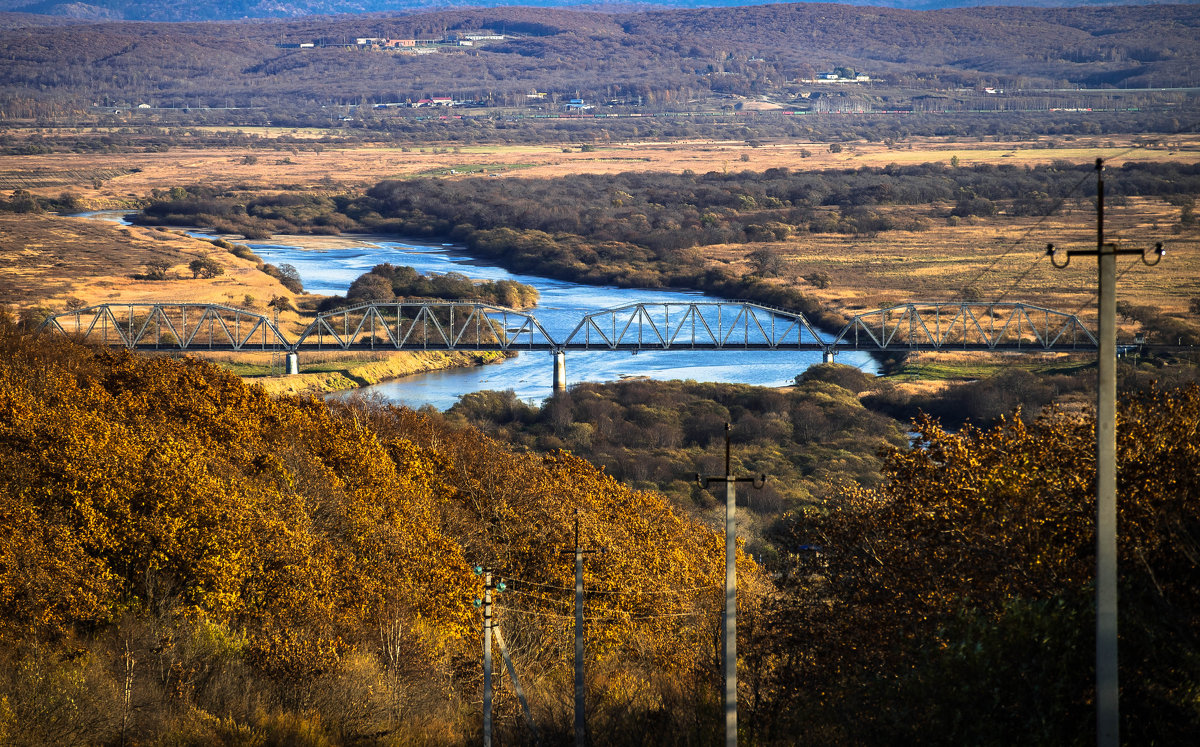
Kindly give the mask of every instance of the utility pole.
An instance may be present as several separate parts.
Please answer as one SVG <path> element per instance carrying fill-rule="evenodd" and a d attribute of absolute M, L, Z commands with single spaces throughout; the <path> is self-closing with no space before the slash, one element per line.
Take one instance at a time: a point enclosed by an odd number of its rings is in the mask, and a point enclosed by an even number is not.
<path fill-rule="evenodd" d="M 502 581 L 493 585 L 492 578 L 493 568 L 476 565 L 474 569 L 475 574 L 484 576 L 484 596 L 475 600 L 475 607 L 482 606 L 483 614 L 484 691 L 483 696 L 483 747 L 492 747 L 492 632 L 492 590 L 504 591 L 506 586 Z"/>
<path fill-rule="evenodd" d="M 723 476 L 705 477 L 695 474 L 697 483 L 706 488 L 712 483 L 725 482 L 725 605 L 722 628 L 723 685 L 726 747 L 736 747 L 738 738 L 737 717 L 737 645 L 736 622 L 736 513 L 735 486 L 737 482 L 749 482 L 757 490 L 765 484 L 766 474 L 755 477 L 733 477 L 731 469 L 731 423 L 725 423 L 725 472 Z"/>
<path fill-rule="evenodd" d="M 575 510 L 574 551 L 561 551 L 562 555 L 573 552 L 575 568 L 575 593 L 574 610 L 575 616 L 574 639 L 574 726 L 576 747 L 584 747 L 586 743 L 586 724 L 584 676 L 583 557 L 585 553 L 606 552 L 606 548 L 594 549 L 583 549 L 580 545 L 580 509 Z"/>
<path fill-rule="evenodd" d="M 1103 159 L 1098 158 L 1095 165 L 1097 176 L 1097 245 L 1095 250 L 1067 250 L 1065 262 L 1060 265 L 1054 260 L 1058 251 L 1053 244 L 1047 245 L 1046 253 L 1055 267 L 1066 268 L 1072 256 L 1096 256 L 1098 260 L 1098 326 L 1099 340 L 1096 427 L 1097 501 L 1096 590 L 1096 638 L 1095 657 L 1097 746 L 1102 747 L 1117 747 L 1119 743 L 1119 687 L 1118 648 L 1116 455 L 1116 255 L 1139 255 L 1147 266 L 1157 265 L 1165 253 L 1161 241 L 1155 247 L 1155 262 L 1146 261 L 1146 250 L 1122 249 L 1104 241 L 1104 196 Z"/>

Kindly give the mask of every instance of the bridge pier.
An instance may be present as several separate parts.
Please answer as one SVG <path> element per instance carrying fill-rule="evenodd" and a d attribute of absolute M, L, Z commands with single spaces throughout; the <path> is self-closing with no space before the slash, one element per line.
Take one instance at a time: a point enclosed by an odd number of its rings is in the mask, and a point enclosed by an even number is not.
<path fill-rule="evenodd" d="M 829 363 L 836 363 L 836 351 L 829 349 L 825 349 L 822 353 L 822 363 L 828 364 Z"/>
<path fill-rule="evenodd" d="M 552 352 L 553 364 L 553 393 L 566 392 L 565 353 L 560 350 Z"/>
<path fill-rule="evenodd" d="M 291 352 L 286 355 L 286 375 L 299 375 L 298 353 L 295 352 Z"/>

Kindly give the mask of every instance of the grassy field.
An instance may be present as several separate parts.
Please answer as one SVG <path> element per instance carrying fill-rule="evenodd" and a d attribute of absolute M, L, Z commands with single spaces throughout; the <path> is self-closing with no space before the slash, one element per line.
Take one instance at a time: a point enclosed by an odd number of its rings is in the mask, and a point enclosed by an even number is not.
<path fill-rule="evenodd" d="M 986 354 L 943 352 L 935 354 L 913 354 L 899 367 L 889 374 L 890 378 L 897 381 L 954 381 L 987 378 L 1002 371 L 1018 368 L 1041 374 L 1074 374 L 1095 367 L 1094 355 L 1047 354 L 1043 356 L 1027 354 Z"/>
<path fill-rule="evenodd" d="M 1133 135 L 1019 142 L 926 138 L 900 143 L 845 143 L 839 153 L 822 144 L 778 140 L 753 147 L 739 140 L 597 144 L 585 150 L 557 145 L 364 147 L 315 151 L 174 147 L 167 153 L 143 152 L 103 155 L 72 153 L 6 157 L 0 167 L 0 188 L 24 188 L 49 196 L 71 191 L 93 207 L 138 205 L 155 189 L 194 183 L 267 190 L 284 188 L 329 191 L 361 188 L 385 178 L 425 175 L 472 179 L 484 172 L 515 178 L 585 172 L 761 170 L 781 166 L 802 170 L 931 162 L 1037 164 L 1061 160 L 1088 163 L 1101 156 L 1114 166 L 1126 161 L 1193 162 L 1200 160 L 1200 135 L 1173 139 L 1169 146 L 1139 147 Z M 785 269 L 779 282 L 797 285 L 847 316 L 904 301 L 952 301 L 964 298 L 1027 302 L 1081 315 L 1090 326 L 1094 319 L 1094 264 L 1076 259 L 1067 270 L 1054 269 L 1043 255 L 1046 242 L 1065 247 L 1095 245 L 1094 183 L 1087 179 L 1057 214 L 1048 218 L 989 217 L 949 220 L 950 205 L 882 208 L 921 215 L 925 228 L 919 231 L 889 231 L 874 235 L 803 234 L 769 245 L 783 256 Z M 201 300 L 261 307 L 274 295 L 291 295 L 253 265 L 205 242 L 170 232 L 45 215 L 0 214 L 0 302 L 20 308 L 38 305 L 60 311 L 72 298 L 89 304 L 110 300 Z M 1132 199 L 1106 208 L 1106 237 L 1124 247 L 1149 248 L 1163 240 L 1169 250 L 1165 262 L 1151 269 L 1130 258 L 1120 262 L 1120 299 L 1182 316 L 1200 292 L 1199 230 L 1180 225 L 1180 208 L 1155 199 Z M 706 261 L 749 271 L 746 256 L 760 244 L 704 247 Z M 215 257 L 227 271 L 213 280 L 192 280 L 186 264 L 195 257 Z M 176 280 L 149 281 L 135 279 L 153 258 L 171 261 Z M 320 131 L 295 132 L 271 127 L 258 134 L 315 137 Z M 818 288 L 801 279 L 815 271 L 828 275 L 828 287 Z M 353 244 L 357 238 L 311 237 L 316 243 Z M 293 327 L 303 322 L 289 315 L 283 322 Z"/>
<path fill-rule="evenodd" d="M 923 211 L 931 226 L 923 231 L 889 231 L 874 235 L 805 234 L 772 245 L 786 261 L 783 282 L 806 284 L 800 277 L 821 271 L 829 277 L 828 288 L 808 286 L 805 290 L 848 316 L 906 301 L 1020 301 L 1078 314 L 1091 326 L 1095 320 L 1096 262 L 1076 258 L 1065 270 L 1053 267 L 1044 252 L 1047 242 L 1063 248 L 1095 248 L 1095 211 L 1090 199 L 1095 184 L 1088 182 L 1082 189 L 1081 199 L 1068 202 L 1060 213 L 1048 218 L 998 216 L 965 219 L 952 226 L 946 218 L 952 205 L 930 205 Z M 1194 226 L 1178 232 L 1180 209 L 1157 199 L 1134 198 L 1106 210 L 1106 238 L 1124 248 L 1152 249 L 1157 241 L 1163 241 L 1168 251 L 1163 263 L 1148 268 L 1135 257 L 1121 257 L 1118 265 L 1120 298 L 1136 305 L 1151 305 L 1169 314 L 1186 315 L 1191 299 L 1200 297 L 1200 229 Z M 712 247 L 711 259 L 749 270 L 745 257 L 763 244 Z"/>
<path fill-rule="evenodd" d="M 0 254 L 5 260 L 0 266 L 0 303 L 19 309 L 41 306 L 56 312 L 66 309 L 68 302 L 90 305 L 117 300 L 134 302 L 156 300 L 216 302 L 241 306 L 262 312 L 273 296 L 295 297 L 275 279 L 261 272 L 254 261 L 240 258 L 208 242 L 167 230 L 124 226 L 115 223 L 42 214 L 0 213 Z M 224 268 L 224 274 L 210 279 L 193 279 L 187 263 L 200 258 L 214 259 Z M 169 262 L 171 266 L 164 280 L 138 280 L 152 260 Z"/>
<path fill-rule="evenodd" d="M 842 144 L 842 152 L 831 152 L 828 144 L 790 140 L 765 141 L 757 148 L 739 140 L 591 144 L 589 151 L 558 145 L 505 145 L 463 146 L 439 144 L 396 146 L 326 147 L 320 151 L 296 149 L 288 143 L 276 151 L 259 148 L 191 148 L 184 142 L 167 152 L 131 152 L 118 155 L 68 153 L 6 156 L 0 168 L 0 188 L 25 188 L 39 194 L 56 195 L 69 190 L 95 206 L 134 205 L 157 188 L 204 183 L 215 187 L 273 189 L 282 186 L 333 190 L 367 186 L 380 180 L 421 174 L 464 179 L 484 170 L 509 176 L 549 177 L 575 173 L 616 173 L 626 171 L 714 171 L 761 170 L 777 167 L 808 170 L 949 161 L 956 156 L 961 166 L 978 163 L 1032 165 L 1061 160 L 1089 163 L 1102 156 L 1115 166 L 1127 161 L 1194 163 L 1200 159 L 1200 135 L 1173 138 L 1170 146 L 1138 146 L 1133 135 L 1003 142 L 984 139 L 917 138 L 897 144 L 855 142 Z M 121 169 L 113 169 L 114 157 L 120 161 Z M 291 135 L 291 130 L 275 130 L 280 135 Z"/>

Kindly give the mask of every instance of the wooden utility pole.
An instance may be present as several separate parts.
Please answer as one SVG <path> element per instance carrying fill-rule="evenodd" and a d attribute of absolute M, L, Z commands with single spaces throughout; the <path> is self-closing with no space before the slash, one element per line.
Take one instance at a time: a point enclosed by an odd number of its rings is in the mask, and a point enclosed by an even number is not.
<path fill-rule="evenodd" d="M 725 604 L 722 629 L 723 688 L 725 726 L 725 743 L 727 747 L 736 747 L 738 738 L 737 712 L 738 700 L 737 696 L 736 567 L 736 500 L 735 486 L 737 482 L 749 482 L 758 490 L 765 484 L 766 475 L 754 477 L 733 477 L 731 469 L 731 424 L 725 423 L 725 472 L 723 476 L 702 477 L 696 473 L 695 480 L 706 489 L 712 483 L 725 482 Z"/>

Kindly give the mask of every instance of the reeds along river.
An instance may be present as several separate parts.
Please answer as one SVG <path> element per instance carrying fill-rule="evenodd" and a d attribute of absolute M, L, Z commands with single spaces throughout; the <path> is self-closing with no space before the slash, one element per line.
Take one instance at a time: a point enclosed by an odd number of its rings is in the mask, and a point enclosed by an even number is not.
<path fill-rule="evenodd" d="M 277 236 L 272 243 L 245 242 L 265 261 L 275 265 L 290 264 L 297 268 L 307 292 L 327 295 L 344 294 L 354 280 L 381 262 L 411 266 L 423 273 L 459 272 L 477 280 L 512 280 L 536 287 L 541 299 L 532 312 L 555 340 L 564 340 L 584 314 L 634 303 L 714 301 L 731 300 L 694 292 L 659 289 L 631 289 L 587 285 L 530 275 L 515 274 L 472 257 L 457 245 L 363 238 L 360 244 L 345 236 L 335 248 L 311 248 L 309 237 L 295 237 L 296 244 L 289 244 L 287 236 Z M 774 386 L 790 384 L 795 376 L 822 358 L 818 352 L 659 351 L 639 352 L 569 352 L 566 363 L 568 385 L 581 381 L 601 382 L 639 376 L 658 380 L 678 379 Z M 552 356 L 543 352 L 525 352 L 497 364 L 414 375 L 368 387 L 365 391 L 415 408 L 428 404 L 444 410 L 465 393 L 482 390 L 512 390 L 524 401 L 541 401 L 552 394 Z M 877 363 L 866 353 L 840 353 L 838 362 L 877 372 Z M 119 215 L 89 214 L 93 218 L 119 219 Z"/>

